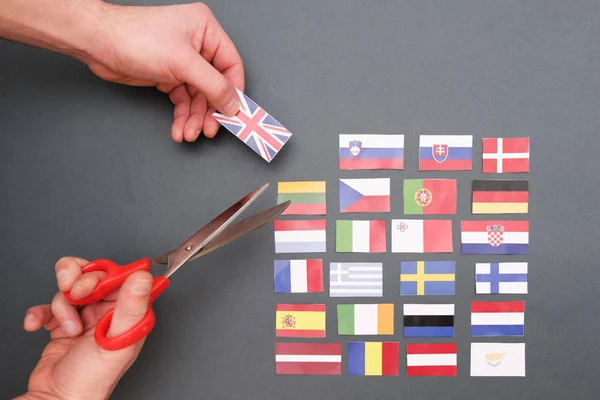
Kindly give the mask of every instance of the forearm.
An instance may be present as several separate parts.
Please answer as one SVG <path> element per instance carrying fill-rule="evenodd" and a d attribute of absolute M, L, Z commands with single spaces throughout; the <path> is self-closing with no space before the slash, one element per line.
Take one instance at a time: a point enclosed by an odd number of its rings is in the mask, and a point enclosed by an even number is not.
<path fill-rule="evenodd" d="M 102 20 L 108 6 L 100 0 L 1 0 L 0 5 L 0 37 L 14 41 L 67 54 L 81 59 L 88 57 L 91 53 L 96 52 L 102 38 L 101 29 L 103 25 Z"/>

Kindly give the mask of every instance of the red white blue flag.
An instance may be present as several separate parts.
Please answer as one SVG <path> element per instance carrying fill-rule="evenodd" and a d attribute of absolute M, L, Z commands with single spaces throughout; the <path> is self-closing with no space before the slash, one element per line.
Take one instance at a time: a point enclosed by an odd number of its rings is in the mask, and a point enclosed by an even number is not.
<path fill-rule="evenodd" d="M 472 170 L 472 135 L 420 135 L 419 171 L 438 170 Z"/>
<path fill-rule="evenodd" d="M 387 135 L 365 134 L 343 134 L 339 136 L 339 168 L 342 170 L 368 170 L 387 169 L 402 170 L 404 166 L 404 135 Z"/>
<path fill-rule="evenodd" d="M 217 112 L 213 113 L 213 117 L 222 125 L 268 162 L 274 158 L 293 134 L 241 91 L 236 88 L 238 99 L 240 104 L 240 108 L 237 114 L 232 117 L 228 117 Z"/>

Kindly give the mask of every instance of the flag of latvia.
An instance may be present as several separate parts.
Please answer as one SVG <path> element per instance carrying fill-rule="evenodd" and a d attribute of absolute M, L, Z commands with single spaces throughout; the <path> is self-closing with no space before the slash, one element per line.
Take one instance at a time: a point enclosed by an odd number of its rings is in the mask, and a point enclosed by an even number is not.
<path fill-rule="evenodd" d="M 341 343 L 276 343 L 275 353 L 276 355 L 276 373 L 286 375 L 341 375 Z"/>

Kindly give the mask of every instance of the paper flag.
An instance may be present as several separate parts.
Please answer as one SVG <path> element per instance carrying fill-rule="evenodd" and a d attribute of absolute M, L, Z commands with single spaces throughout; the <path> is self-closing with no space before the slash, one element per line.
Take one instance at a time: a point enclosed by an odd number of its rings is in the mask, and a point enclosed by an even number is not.
<path fill-rule="evenodd" d="M 345 252 L 366 253 L 382 253 L 386 252 L 386 222 L 382 220 L 375 221 L 339 220 L 336 223 L 336 251 L 341 253 Z"/>
<path fill-rule="evenodd" d="M 326 252 L 326 220 L 274 220 L 275 240 L 275 249 L 276 253 L 309 253 Z"/>
<path fill-rule="evenodd" d="M 281 215 L 326 215 L 326 181 L 316 181 L 314 182 L 278 182 L 278 195 L 277 202 L 282 203 L 289 200 L 291 203 L 287 209 Z"/>
<path fill-rule="evenodd" d="M 391 224 L 392 228 L 392 253 L 453 253 L 452 228 L 452 221 L 448 220 L 398 220 L 394 219 Z"/>
<path fill-rule="evenodd" d="M 461 230 L 462 254 L 528 254 L 529 230 L 529 221 L 461 221 Z"/>
<path fill-rule="evenodd" d="M 325 338 L 326 305 L 322 304 L 276 304 L 276 337 L 293 337 L 316 338 Z"/>
<path fill-rule="evenodd" d="M 400 264 L 400 295 L 455 295 L 455 261 L 402 261 Z"/>
<path fill-rule="evenodd" d="M 530 154 L 530 139 L 527 137 L 523 138 L 485 138 L 482 140 L 483 150 L 482 173 L 508 173 L 529 172 Z"/>
<path fill-rule="evenodd" d="M 490 377 L 494 376 L 509 377 L 525 377 L 525 343 L 471 343 L 471 376 L 485 376 Z"/>
<path fill-rule="evenodd" d="M 524 301 L 516 301 L 514 302 L 473 302 L 471 308 L 472 337 L 489 336 L 524 336 Z"/>
<path fill-rule="evenodd" d="M 438 214 L 456 214 L 457 204 L 457 185 L 455 179 L 406 179 L 404 182 L 404 213 L 408 215 L 417 214 L 423 214 L 427 215 Z"/>
<path fill-rule="evenodd" d="M 407 376 L 457 376 L 457 346 L 453 343 L 447 344 L 406 344 L 407 358 Z"/>
<path fill-rule="evenodd" d="M 382 263 L 366 263 L 358 262 L 346 263 L 332 262 L 330 265 L 330 297 L 382 297 L 383 287 L 382 281 L 383 277 L 383 272 Z"/>
<path fill-rule="evenodd" d="M 341 343 L 275 343 L 276 374 L 281 375 L 341 375 Z"/>
<path fill-rule="evenodd" d="M 454 337 L 454 304 L 404 304 L 404 338 L 429 337 Z"/>
<path fill-rule="evenodd" d="M 339 179 L 340 213 L 375 212 L 390 212 L 390 178 L 377 178 L 375 179 Z"/>
<path fill-rule="evenodd" d="M 237 96 L 240 104 L 240 108 L 236 115 L 232 117 L 228 117 L 218 112 L 213 113 L 213 117 L 222 125 L 268 162 L 274 158 L 291 137 L 292 133 L 285 128 L 276 120 L 240 90 L 236 88 Z"/>
<path fill-rule="evenodd" d="M 274 260 L 274 283 L 275 293 L 314 293 L 323 292 L 323 266 L 322 259 L 304 259 L 300 260 Z"/>
<path fill-rule="evenodd" d="M 337 308 L 338 326 L 338 335 L 394 335 L 394 304 L 338 304 Z"/>
<path fill-rule="evenodd" d="M 398 376 L 398 360 L 399 346 L 398 342 L 348 342 L 348 375 L 371 376 Z"/>
<path fill-rule="evenodd" d="M 339 135 L 339 168 L 342 170 L 364 170 L 387 169 L 402 170 L 404 165 L 404 135 Z"/>
<path fill-rule="evenodd" d="M 472 170 L 472 135 L 421 135 L 420 140 L 419 171 L 437 170 Z"/>
<path fill-rule="evenodd" d="M 474 180 L 472 186 L 472 214 L 500 214 L 523 213 L 528 213 L 529 181 L 525 180 Z"/>
<path fill-rule="evenodd" d="M 501 262 L 499 263 L 476 263 L 476 294 L 528 294 L 528 262 Z"/>

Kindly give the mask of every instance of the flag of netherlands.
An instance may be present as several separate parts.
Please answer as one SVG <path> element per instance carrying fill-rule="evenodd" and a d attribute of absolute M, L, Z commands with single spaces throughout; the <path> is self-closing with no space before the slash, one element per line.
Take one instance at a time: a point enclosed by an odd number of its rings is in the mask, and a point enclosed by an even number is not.
<path fill-rule="evenodd" d="M 421 135 L 420 140 L 419 171 L 435 170 L 472 170 L 472 135 Z"/>
<path fill-rule="evenodd" d="M 524 336 L 524 302 L 519 301 L 513 302 L 472 302 L 472 309 L 471 319 L 472 329 L 472 337 L 499 336 Z"/>
<path fill-rule="evenodd" d="M 382 263 L 340 263 L 334 262 L 330 264 L 330 297 L 382 297 L 382 280 L 383 276 L 382 269 Z"/>
<path fill-rule="evenodd" d="M 348 345 L 348 375 L 371 376 L 399 376 L 398 362 L 399 346 L 398 342 L 350 342 Z"/>
<path fill-rule="evenodd" d="M 377 178 L 375 179 L 339 179 L 340 213 L 375 212 L 390 212 L 390 178 Z"/>
<path fill-rule="evenodd" d="M 323 292 L 323 266 L 322 259 L 305 259 L 301 260 L 274 260 L 274 279 L 275 293 L 314 293 Z"/>
<path fill-rule="evenodd" d="M 373 220 L 369 221 L 355 220 L 338 220 L 336 223 L 336 251 L 341 253 L 345 252 L 366 253 L 382 253 L 386 252 L 386 222 L 383 220 Z"/>
<path fill-rule="evenodd" d="M 339 135 L 339 168 L 342 170 L 361 170 L 384 169 L 395 169 L 399 170 L 403 169 L 404 163 L 404 135 Z"/>
<path fill-rule="evenodd" d="M 476 294 L 528 294 L 528 262 L 502 262 L 500 263 L 476 263 Z"/>
<path fill-rule="evenodd" d="M 240 90 L 236 87 L 236 93 L 241 107 L 235 116 L 231 117 L 226 116 L 217 112 L 213 112 L 213 117 L 222 125 L 268 162 L 274 158 L 290 138 L 293 134 L 288 130 Z"/>
<path fill-rule="evenodd" d="M 281 375 L 341 375 L 341 343 L 275 343 L 276 374 Z"/>
<path fill-rule="evenodd" d="M 455 261 L 404 261 L 400 263 L 400 295 L 455 295 Z"/>
<path fill-rule="evenodd" d="M 486 138 L 482 139 L 483 152 L 482 157 L 482 173 L 506 173 L 529 172 L 530 154 L 530 139 L 526 137 L 524 138 Z"/>
<path fill-rule="evenodd" d="M 326 252 L 326 220 L 274 220 L 275 242 L 275 249 L 276 253 L 299 253 L 322 252 Z"/>
<path fill-rule="evenodd" d="M 454 304 L 404 304 L 403 308 L 404 310 L 404 338 L 429 337 L 454 337 Z"/>
<path fill-rule="evenodd" d="M 406 344 L 407 358 L 407 376 L 457 376 L 457 348 L 456 344 Z"/>
<path fill-rule="evenodd" d="M 529 221 L 461 221 L 461 230 L 462 254 L 528 254 L 529 232 Z"/>

